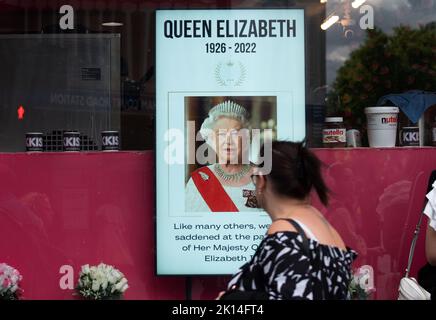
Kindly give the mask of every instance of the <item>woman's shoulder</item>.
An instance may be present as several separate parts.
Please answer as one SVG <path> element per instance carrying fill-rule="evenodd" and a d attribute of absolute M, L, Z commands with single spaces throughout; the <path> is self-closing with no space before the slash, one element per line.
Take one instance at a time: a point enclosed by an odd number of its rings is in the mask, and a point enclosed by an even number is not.
<path fill-rule="evenodd" d="M 342 238 L 335 228 L 331 225 L 320 211 L 316 208 L 308 204 L 307 206 L 299 208 L 292 217 L 293 222 L 297 223 L 304 231 L 308 238 L 312 238 L 320 243 L 331 246 L 336 246 L 345 250 L 346 246 Z M 270 228 L 272 232 L 285 231 L 296 231 L 295 229 L 288 219 L 278 219 L 271 224 Z"/>
<path fill-rule="evenodd" d="M 274 220 L 270 225 L 267 232 L 268 235 L 272 235 L 279 232 L 288 231 L 292 231 L 296 232 L 297 231 L 293 225 L 286 220 Z"/>
<path fill-rule="evenodd" d="M 273 249 L 280 250 L 287 247 L 290 248 L 296 248 L 301 255 L 305 255 L 303 247 L 303 238 L 298 232 L 294 231 L 281 231 L 270 234 L 267 234 L 264 239 L 262 245 L 262 249 Z M 344 260 L 350 263 L 354 261 L 357 257 L 357 252 L 352 249 L 353 248 L 347 247 L 344 249 L 335 246 L 323 244 L 313 239 L 309 239 L 309 250 L 315 255 L 329 256 L 334 259 Z"/>

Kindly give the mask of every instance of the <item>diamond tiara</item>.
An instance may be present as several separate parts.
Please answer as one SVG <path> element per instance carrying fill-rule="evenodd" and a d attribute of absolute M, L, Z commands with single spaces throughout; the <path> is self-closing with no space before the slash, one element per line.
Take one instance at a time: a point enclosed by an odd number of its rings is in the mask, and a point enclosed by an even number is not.
<path fill-rule="evenodd" d="M 215 106 L 209 111 L 209 115 L 220 114 L 231 114 L 237 116 L 243 117 L 247 120 L 249 118 L 249 114 L 247 110 L 243 107 L 232 101 L 228 100 L 226 101 L 221 103 Z"/>

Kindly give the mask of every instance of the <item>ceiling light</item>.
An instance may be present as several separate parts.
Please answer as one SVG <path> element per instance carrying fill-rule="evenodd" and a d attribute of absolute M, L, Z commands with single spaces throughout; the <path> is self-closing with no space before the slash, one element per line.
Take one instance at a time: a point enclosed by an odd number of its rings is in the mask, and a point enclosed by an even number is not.
<path fill-rule="evenodd" d="M 339 16 L 336 15 L 332 15 L 321 24 L 321 28 L 322 30 L 326 30 L 332 26 L 332 25 L 338 21 L 339 21 Z"/>
<path fill-rule="evenodd" d="M 117 22 L 106 22 L 101 24 L 103 25 L 101 26 L 112 27 L 118 27 L 123 26 L 123 23 Z"/>
<path fill-rule="evenodd" d="M 352 7 L 356 9 L 360 7 L 362 4 L 366 2 L 366 0 L 354 0 L 352 3 Z"/>

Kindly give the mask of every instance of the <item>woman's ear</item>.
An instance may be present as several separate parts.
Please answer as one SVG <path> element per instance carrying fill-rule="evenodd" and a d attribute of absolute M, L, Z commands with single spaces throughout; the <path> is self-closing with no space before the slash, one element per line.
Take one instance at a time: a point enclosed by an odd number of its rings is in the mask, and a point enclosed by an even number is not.
<path fill-rule="evenodd" d="M 256 176 L 256 186 L 259 191 L 263 192 L 265 190 L 266 186 L 266 179 L 264 175 L 260 174 Z"/>

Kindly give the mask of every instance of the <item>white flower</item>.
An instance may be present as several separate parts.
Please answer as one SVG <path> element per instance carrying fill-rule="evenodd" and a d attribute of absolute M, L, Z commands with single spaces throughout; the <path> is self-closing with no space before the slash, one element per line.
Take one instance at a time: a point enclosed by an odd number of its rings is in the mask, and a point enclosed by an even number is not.
<path fill-rule="evenodd" d="M 100 270 L 104 270 L 108 267 L 103 263 L 101 263 L 96 267 Z"/>
<path fill-rule="evenodd" d="M 83 265 L 81 269 L 82 274 L 88 274 L 90 271 L 89 264 L 85 264 L 87 265 Z"/>
<path fill-rule="evenodd" d="M 86 265 L 82 266 L 82 270 L 77 287 L 80 293 L 85 297 L 95 299 L 100 299 L 107 295 L 121 294 L 125 292 L 129 287 L 127 283 L 127 280 L 121 272 L 112 266 L 101 263 L 98 266 L 92 266 Z"/>
<path fill-rule="evenodd" d="M 115 278 L 118 279 L 122 278 L 122 274 L 117 270 L 113 270 L 112 273 Z"/>
<path fill-rule="evenodd" d="M 109 274 L 108 273 L 107 278 L 108 283 L 112 285 L 113 284 L 115 284 L 117 279 L 111 274 Z"/>
<path fill-rule="evenodd" d="M 100 286 L 100 282 L 98 281 L 93 281 L 92 285 L 91 289 L 92 287 L 92 291 L 97 292 L 99 290 Z"/>
<path fill-rule="evenodd" d="M 19 271 L 12 267 L 4 263 L 0 263 L 0 293 L 3 297 L 10 298 L 11 294 L 15 298 L 17 298 L 17 293 L 19 293 L 19 283 L 22 279 L 22 277 L 19 272 Z"/>
<path fill-rule="evenodd" d="M 121 292 L 124 293 L 129 287 L 127 283 L 121 288 Z"/>
<path fill-rule="evenodd" d="M 115 287 L 117 291 L 121 291 L 122 293 L 121 289 L 125 286 L 123 285 L 127 284 L 127 280 L 126 278 L 122 278 L 124 279 L 120 279 L 122 280 L 116 284 Z"/>
<path fill-rule="evenodd" d="M 97 270 L 95 268 L 91 268 L 89 274 L 91 278 L 91 279 L 95 279 L 97 274 Z"/>
<path fill-rule="evenodd" d="M 103 290 L 107 290 L 106 289 L 108 285 L 108 283 L 107 279 L 103 279 L 101 286 Z"/>

